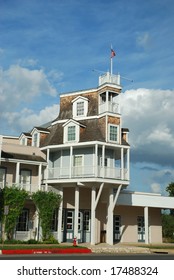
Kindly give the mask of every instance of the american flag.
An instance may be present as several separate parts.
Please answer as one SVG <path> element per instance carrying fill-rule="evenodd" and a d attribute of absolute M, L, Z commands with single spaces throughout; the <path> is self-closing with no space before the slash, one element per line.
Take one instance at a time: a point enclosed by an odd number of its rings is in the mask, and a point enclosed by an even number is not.
<path fill-rule="evenodd" d="M 116 54 L 114 50 L 112 48 L 111 50 L 111 57 L 112 59 L 115 55 L 116 57 Z"/>

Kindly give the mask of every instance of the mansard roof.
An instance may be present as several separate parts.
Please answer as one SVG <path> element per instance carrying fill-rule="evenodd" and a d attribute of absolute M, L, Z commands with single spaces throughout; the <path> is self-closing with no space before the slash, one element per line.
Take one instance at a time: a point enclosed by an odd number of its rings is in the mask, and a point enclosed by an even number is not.
<path fill-rule="evenodd" d="M 73 118 L 72 103 L 79 98 L 85 98 L 85 100 L 88 100 L 89 104 L 87 116 L 94 116 L 98 114 L 98 94 L 97 90 L 95 91 L 90 91 L 90 90 L 84 93 L 83 92 L 83 96 L 78 93 L 75 96 L 74 94 L 70 95 L 65 95 L 61 96 L 60 101 L 60 109 L 58 117 L 51 123 L 53 123 L 58 120 L 70 119 Z"/>
<path fill-rule="evenodd" d="M 90 119 L 82 120 L 79 122 L 75 121 L 77 124 L 78 122 L 81 127 L 80 135 L 79 139 L 79 142 L 98 141 L 105 142 L 105 125 L 103 128 L 102 119 L 100 123 L 98 118 L 93 118 L 95 119 Z M 50 130 L 50 134 L 47 137 L 42 144 L 42 147 L 52 145 L 60 145 L 64 143 L 63 139 L 64 133 L 64 123 L 56 123 L 56 124 L 52 126 Z M 129 145 L 123 138 L 122 140 L 122 145 Z"/>

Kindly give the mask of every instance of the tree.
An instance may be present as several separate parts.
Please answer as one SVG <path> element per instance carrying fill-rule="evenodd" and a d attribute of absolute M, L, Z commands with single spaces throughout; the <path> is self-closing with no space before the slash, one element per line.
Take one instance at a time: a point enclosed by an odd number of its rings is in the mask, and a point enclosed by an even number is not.
<path fill-rule="evenodd" d="M 174 196 L 174 182 L 172 182 L 167 186 L 166 190 L 169 194 L 169 196 Z"/>
<path fill-rule="evenodd" d="M 60 207 L 59 206 L 61 201 L 61 196 L 51 191 L 47 192 L 41 191 L 40 190 L 35 193 L 33 193 L 32 198 L 36 206 L 38 211 L 42 229 L 42 237 L 43 241 L 48 240 L 51 238 L 51 226 L 53 214 L 55 209 Z"/>
<path fill-rule="evenodd" d="M 162 217 L 162 228 L 163 236 L 164 238 L 168 238 L 173 239 L 174 237 L 174 217 L 171 215 L 167 214 L 163 214 Z"/>
<path fill-rule="evenodd" d="M 0 203 L 4 206 L 8 206 L 8 213 L 4 213 L 4 208 L 3 206 L 2 212 L 4 228 L 4 230 L 7 236 L 7 239 L 11 240 L 13 237 L 14 230 L 16 226 L 17 220 L 24 206 L 25 202 L 28 197 L 28 193 L 24 190 L 22 190 L 18 188 L 13 186 L 14 187 L 5 187 L 2 192 L 3 202 L 4 203 Z"/>
<path fill-rule="evenodd" d="M 171 182 L 171 184 L 170 182 L 166 188 L 167 193 L 168 192 L 170 197 L 174 197 L 174 182 Z M 171 215 L 174 216 L 174 209 L 171 209 L 170 212 Z"/>

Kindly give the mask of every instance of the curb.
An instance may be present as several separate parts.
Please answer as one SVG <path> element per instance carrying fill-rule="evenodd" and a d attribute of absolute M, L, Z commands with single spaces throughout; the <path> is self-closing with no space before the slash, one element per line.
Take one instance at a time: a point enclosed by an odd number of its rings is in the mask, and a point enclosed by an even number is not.
<path fill-rule="evenodd" d="M 6 255 L 17 254 L 79 254 L 79 253 L 83 254 L 87 254 L 92 253 L 91 249 L 85 248 L 66 248 L 62 249 L 56 248 L 54 249 L 21 249 L 17 250 L 13 249 L 7 250 L 4 249 L 0 251 L 0 254 Z"/>

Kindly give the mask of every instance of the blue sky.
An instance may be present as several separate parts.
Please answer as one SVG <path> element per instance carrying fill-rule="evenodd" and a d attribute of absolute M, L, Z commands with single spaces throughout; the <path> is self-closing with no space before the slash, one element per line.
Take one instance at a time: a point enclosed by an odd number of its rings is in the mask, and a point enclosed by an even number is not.
<path fill-rule="evenodd" d="M 98 86 L 98 73 L 91 70 L 96 69 L 103 71 L 109 70 L 110 64 L 110 47 L 111 43 L 116 53 L 113 67 L 114 73 L 119 73 L 123 76 L 134 80 L 133 84 L 122 78 L 123 91 L 122 102 L 123 124 L 130 129 L 131 159 L 131 189 L 146 191 L 159 191 L 163 193 L 167 184 L 174 180 L 174 126 L 173 122 L 174 114 L 173 108 L 174 102 L 173 70 L 174 60 L 174 2 L 170 0 L 110 0 L 106 1 L 100 0 L 49 0 L 0 0 L 0 134 L 11 135 L 19 135 L 23 131 L 31 130 L 34 125 L 39 125 L 53 119 L 57 116 L 59 108 L 59 94 L 75 90 L 92 88 Z"/>

